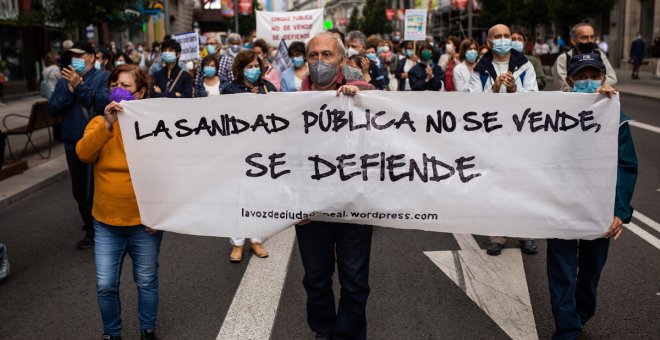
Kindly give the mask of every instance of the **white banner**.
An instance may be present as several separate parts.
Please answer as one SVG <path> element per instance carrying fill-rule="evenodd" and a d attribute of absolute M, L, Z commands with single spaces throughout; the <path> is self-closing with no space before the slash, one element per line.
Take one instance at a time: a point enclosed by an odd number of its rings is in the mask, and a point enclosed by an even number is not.
<path fill-rule="evenodd" d="M 199 37 L 196 32 L 191 32 L 187 33 L 184 33 L 171 36 L 175 40 L 181 45 L 181 51 L 180 60 L 185 61 L 198 59 L 200 54 Z"/>
<path fill-rule="evenodd" d="M 323 9 L 313 9 L 313 10 L 286 12 L 274 12 L 256 11 L 257 31 L 257 37 L 264 39 L 270 46 L 278 46 L 280 40 L 284 40 L 289 44 L 294 41 L 303 41 L 306 45 L 308 41 L 323 30 Z"/>
<path fill-rule="evenodd" d="M 314 213 L 313 219 L 445 232 L 537 238 L 597 238 L 610 226 L 613 215 L 616 176 L 619 111 L 618 97 L 554 92 L 511 94 L 364 91 L 353 97 L 335 95 L 334 91 L 227 95 L 190 99 L 150 99 L 122 103 L 126 111 L 119 116 L 127 158 L 143 224 L 159 229 L 195 235 L 262 237 L 273 234 Z"/>
<path fill-rule="evenodd" d="M 427 10 L 423 9 L 406 9 L 405 14 L 404 40 L 409 41 L 417 41 L 426 39 L 426 32 Z"/>

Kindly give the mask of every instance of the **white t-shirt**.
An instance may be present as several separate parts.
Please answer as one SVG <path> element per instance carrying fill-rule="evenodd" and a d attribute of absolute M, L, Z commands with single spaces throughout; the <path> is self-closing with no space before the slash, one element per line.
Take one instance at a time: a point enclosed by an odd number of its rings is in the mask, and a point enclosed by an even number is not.
<path fill-rule="evenodd" d="M 212 85 L 210 86 L 205 83 L 204 82 L 204 86 L 208 96 L 216 95 L 220 95 L 220 93 L 219 84 Z"/>
<path fill-rule="evenodd" d="M 405 63 L 404 65 L 403 72 L 406 73 L 415 66 L 415 64 L 412 60 L 407 58 Z M 405 81 L 405 85 L 404 90 L 407 91 L 411 91 L 412 89 L 410 86 L 409 79 L 403 79 L 404 83 Z"/>
<path fill-rule="evenodd" d="M 493 65 L 498 76 L 504 73 L 508 72 L 509 63 L 508 61 L 502 62 L 498 62 L 500 61 L 493 60 Z"/>
<path fill-rule="evenodd" d="M 301 88 L 303 83 L 303 80 L 296 76 L 294 76 L 295 87 L 297 91 L 300 91 Z"/>

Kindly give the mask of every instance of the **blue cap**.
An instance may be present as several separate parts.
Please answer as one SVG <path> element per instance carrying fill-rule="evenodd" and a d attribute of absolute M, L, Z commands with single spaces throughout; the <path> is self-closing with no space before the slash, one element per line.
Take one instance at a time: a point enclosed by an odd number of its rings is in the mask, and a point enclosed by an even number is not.
<path fill-rule="evenodd" d="M 606 69 L 601 57 L 599 53 L 587 53 L 581 54 L 573 55 L 568 63 L 567 68 L 567 72 L 569 76 L 573 76 L 583 69 L 589 67 L 594 68 L 598 70 L 603 73 L 606 73 Z"/>

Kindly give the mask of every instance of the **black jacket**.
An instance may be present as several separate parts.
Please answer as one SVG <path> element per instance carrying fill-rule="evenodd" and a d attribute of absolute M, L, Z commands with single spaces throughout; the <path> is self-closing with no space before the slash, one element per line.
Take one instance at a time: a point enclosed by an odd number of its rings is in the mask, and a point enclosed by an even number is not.
<path fill-rule="evenodd" d="M 441 67 L 436 64 L 431 64 L 432 71 L 434 76 L 427 83 L 426 78 L 426 64 L 419 62 L 408 71 L 408 79 L 410 83 L 410 86 L 413 91 L 439 91 L 443 86 L 444 72 Z"/>
<path fill-rule="evenodd" d="M 168 68 L 164 67 L 159 71 L 155 72 L 153 75 L 153 84 L 150 90 L 150 96 L 153 98 L 165 97 L 176 98 L 192 98 L 192 79 L 190 75 L 187 71 L 183 70 L 176 64 L 170 73 L 170 77 L 167 76 Z M 172 89 L 172 91 L 168 91 L 171 85 L 177 77 L 181 70 L 181 74 L 178 80 Z M 160 93 L 155 92 L 153 86 L 156 85 L 160 88 Z M 174 94 L 178 92 L 182 95 L 178 97 Z"/>
<path fill-rule="evenodd" d="M 252 93 L 252 88 L 248 87 L 244 84 L 236 81 L 232 81 L 226 85 L 227 86 L 222 87 L 221 94 L 227 94 L 248 93 Z M 277 90 L 273 84 L 263 79 L 258 83 L 254 86 L 258 88 L 258 94 L 265 94 L 271 92 L 277 92 Z"/>

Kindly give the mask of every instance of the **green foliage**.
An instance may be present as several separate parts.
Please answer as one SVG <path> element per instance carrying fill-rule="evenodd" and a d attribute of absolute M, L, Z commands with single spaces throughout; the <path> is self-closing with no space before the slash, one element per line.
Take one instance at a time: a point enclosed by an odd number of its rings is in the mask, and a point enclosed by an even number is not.
<path fill-rule="evenodd" d="M 356 30 L 361 30 L 361 21 L 359 15 L 359 11 L 357 7 L 353 7 L 349 20 L 346 27 L 346 32 L 348 32 Z"/>
<path fill-rule="evenodd" d="M 55 23 L 61 23 L 65 29 L 77 29 L 91 24 L 98 25 L 105 22 L 109 24 L 113 30 L 122 27 L 125 23 L 124 9 L 131 8 L 128 0 L 66 0 L 64 1 L 49 1 L 46 7 L 46 20 Z"/>
<path fill-rule="evenodd" d="M 25 26 L 23 27 L 32 26 L 40 26 L 44 24 L 45 18 L 45 10 L 30 10 L 32 11 L 20 12 L 17 18 L 17 22 L 19 26 Z"/>
<path fill-rule="evenodd" d="M 251 15 L 242 15 L 238 14 L 238 8 L 239 7 L 235 6 L 235 12 L 239 17 L 239 34 L 243 35 L 247 35 L 251 32 L 256 30 L 256 11 L 261 9 L 257 0 L 252 0 L 253 11 Z M 231 17 L 227 22 L 228 24 L 228 28 L 234 31 L 235 29 L 235 17 Z M 238 0 L 235 1 L 238 3 Z"/>
<path fill-rule="evenodd" d="M 387 7 L 387 0 L 367 0 L 363 9 L 363 17 L 364 22 L 362 28 L 363 33 L 368 36 L 374 34 L 382 33 L 386 33 L 386 26 L 387 20 L 385 11 Z"/>

